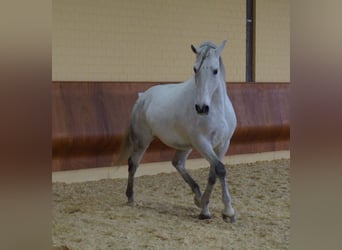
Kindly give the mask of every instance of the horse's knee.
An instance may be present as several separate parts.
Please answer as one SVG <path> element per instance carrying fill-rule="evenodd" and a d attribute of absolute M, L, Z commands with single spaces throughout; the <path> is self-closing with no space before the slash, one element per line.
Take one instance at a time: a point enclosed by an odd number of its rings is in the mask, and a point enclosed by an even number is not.
<path fill-rule="evenodd" d="M 222 178 L 226 177 L 227 172 L 223 163 L 219 162 L 215 165 L 215 172 L 218 177 Z"/>
<path fill-rule="evenodd" d="M 179 169 L 177 168 L 182 168 L 184 166 L 185 162 L 185 160 L 183 159 L 181 159 L 177 157 L 176 157 L 172 159 L 172 164 L 175 168 Z"/>

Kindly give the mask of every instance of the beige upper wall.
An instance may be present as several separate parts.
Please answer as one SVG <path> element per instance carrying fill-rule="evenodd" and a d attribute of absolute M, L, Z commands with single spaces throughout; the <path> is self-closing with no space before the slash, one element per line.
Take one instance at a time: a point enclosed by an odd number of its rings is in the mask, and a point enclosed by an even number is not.
<path fill-rule="evenodd" d="M 290 82 L 290 0 L 256 0 L 256 12 L 255 14 L 256 18 L 255 22 L 256 26 L 255 31 L 255 81 L 260 82 L 270 82 L 274 81 L 279 82 Z"/>
<path fill-rule="evenodd" d="M 52 81 L 182 81 L 191 77 L 194 57 L 190 49 L 190 43 L 197 45 L 204 41 L 210 40 L 217 44 L 226 38 L 228 42 L 222 56 L 227 70 L 227 81 L 245 81 L 246 40 L 246 0 L 215 0 L 211 1 L 203 0 L 192 1 L 176 0 L 73 0 L 53 0 L 52 65 Z M 289 0 L 256 0 L 255 80 L 264 82 L 271 81 L 290 81 L 290 25 Z"/>
<path fill-rule="evenodd" d="M 56 81 L 64 80 L 69 81 L 182 81 L 191 77 L 194 60 L 194 55 L 191 51 L 190 44 L 198 45 L 204 41 L 210 40 L 217 44 L 227 38 L 228 43 L 222 55 L 226 68 L 228 81 L 244 81 L 245 75 L 245 1 L 237 0 L 216 0 L 212 1 L 202 0 L 193 1 L 175 0 L 117 0 L 113 1 L 107 0 L 98 1 L 80 0 L 53 0 L 52 64 L 52 79 Z"/>

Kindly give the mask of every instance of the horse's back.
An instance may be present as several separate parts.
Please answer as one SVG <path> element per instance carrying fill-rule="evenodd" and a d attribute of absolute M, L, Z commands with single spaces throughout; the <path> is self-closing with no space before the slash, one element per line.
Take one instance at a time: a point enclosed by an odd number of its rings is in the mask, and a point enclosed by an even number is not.
<path fill-rule="evenodd" d="M 181 107 L 188 106 L 188 103 L 191 96 L 191 92 L 189 91 L 190 87 L 188 82 L 182 82 L 184 83 L 165 84 L 153 86 L 143 93 L 139 98 L 138 102 L 144 102 L 144 112 L 146 112 L 146 115 L 150 117 L 150 119 L 157 119 L 159 120 L 172 118 L 173 114 L 179 113 Z"/>
<path fill-rule="evenodd" d="M 187 94 L 186 90 L 189 84 L 189 82 L 181 82 L 183 83 L 179 83 L 163 84 L 154 86 L 150 88 L 145 92 L 142 95 L 143 98 L 148 99 L 155 104 L 163 105 L 164 106 L 169 105 L 171 106 L 181 99 Z"/>

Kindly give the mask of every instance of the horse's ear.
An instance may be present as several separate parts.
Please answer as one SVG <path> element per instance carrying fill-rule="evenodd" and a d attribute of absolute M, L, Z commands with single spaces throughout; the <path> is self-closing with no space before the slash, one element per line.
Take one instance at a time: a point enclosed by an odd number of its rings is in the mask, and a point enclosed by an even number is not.
<path fill-rule="evenodd" d="M 219 56 L 220 56 L 227 42 L 227 40 L 223 40 L 222 42 L 216 50 L 218 55 Z"/>
<path fill-rule="evenodd" d="M 191 48 L 194 53 L 197 54 L 197 50 L 195 46 L 191 44 Z"/>

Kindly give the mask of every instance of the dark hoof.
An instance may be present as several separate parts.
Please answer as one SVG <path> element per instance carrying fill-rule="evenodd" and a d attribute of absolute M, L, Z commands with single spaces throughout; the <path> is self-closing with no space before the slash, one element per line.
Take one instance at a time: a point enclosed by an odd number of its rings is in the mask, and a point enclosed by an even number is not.
<path fill-rule="evenodd" d="M 132 206 L 136 205 L 135 204 L 134 199 L 132 198 L 128 198 L 127 205 Z"/>
<path fill-rule="evenodd" d="M 211 216 L 209 215 L 200 214 L 198 218 L 201 220 L 211 219 Z"/>
<path fill-rule="evenodd" d="M 222 214 L 222 217 L 224 221 L 228 222 L 231 221 L 229 222 L 234 223 L 236 220 L 235 215 L 230 216 Z"/>

